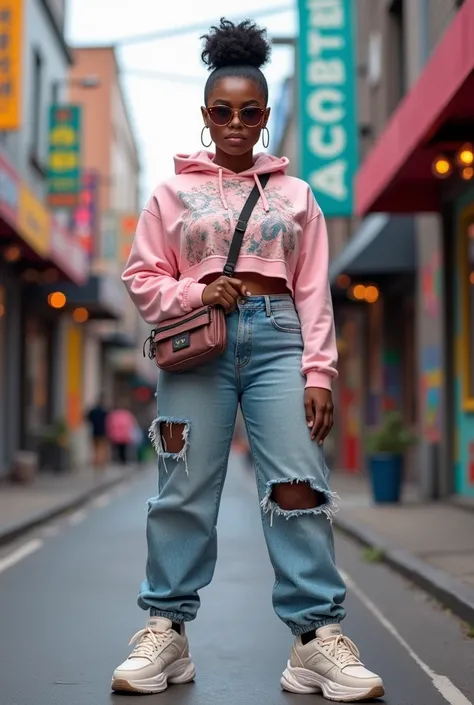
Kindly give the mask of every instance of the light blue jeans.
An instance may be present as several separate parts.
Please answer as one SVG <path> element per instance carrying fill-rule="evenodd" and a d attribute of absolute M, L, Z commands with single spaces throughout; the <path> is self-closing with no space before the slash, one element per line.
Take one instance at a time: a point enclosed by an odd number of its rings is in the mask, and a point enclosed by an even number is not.
<path fill-rule="evenodd" d="M 199 590 L 210 583 L 213 576 L 217 554 L 216 526 L 238 405 L 242 408 L 252 451 L 261 506 L 264 533 L 275 575 L 273 598 L 274 609 L 295 635 L 342 620 L 344 616 L 345 585 L 335 565 L 331 520 L 334 509 L 334 496 L 328 488 L 328 472 L 322 449 L 311 440 L 304 413 L 304 379 L 300 372 L 303 347 L 299 320 L 291 296 L 261 296 L 239 300 L 237 310 L 227 317 L 228 345 L 225 354 L 206 365 L 181 373 L 160 373 L 158 387 L 158 414 L 150 433 L 159 457 L 159 495 L 149 500 L 147 526 L 148 555 L 146 574 L 139 597 L 139 607 L 178 622 L 194 620 L 199 607 Z M 324 496 L 324 504 L 310 509 L 282 510 L 271 497 L 274 484 L 305 482 Z M 171 432 L 176 423 L 184 424 L 183 447 L 180 453 L 167 453 L 161 434 L 162 424 L 169 424 Z"/>

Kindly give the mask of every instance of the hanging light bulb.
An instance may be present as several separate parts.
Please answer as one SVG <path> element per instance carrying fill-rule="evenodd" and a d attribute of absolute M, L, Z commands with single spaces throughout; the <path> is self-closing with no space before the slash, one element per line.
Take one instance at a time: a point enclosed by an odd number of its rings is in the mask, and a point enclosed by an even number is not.
<path fill-rule="evenodd" d="M 474 163 L 474 155 L 473 148 L 471 144 L 465 144 L 459 151 L 457 155 L 457 160 L 459 165 L 465 167 L 471 167 Z"/>
<path fill-rule="evenodd" d="M 433 172 L 436 177 L 441 179 L 449 177 L 452 172 L 452 167 L 451 163 L 448 158 L 442 155 L 438 155 L 433 162 L 432 167 Z"/>

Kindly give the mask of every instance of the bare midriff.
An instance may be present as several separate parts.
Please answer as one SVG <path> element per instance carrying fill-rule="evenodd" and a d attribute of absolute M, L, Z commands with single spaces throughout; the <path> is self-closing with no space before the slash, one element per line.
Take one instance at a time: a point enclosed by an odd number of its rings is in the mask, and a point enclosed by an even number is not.
<path fill-rule="evenodd" d="M 244 284 L 250 295 L 256 296 L 289 294 L 291 293 L 287 287 L 286 282 L 282 279 L 265 277 L 256 273 L 236 272 L 234 278 L 241 280 Z M 213 274 L 207 276 L 202 279 L 202 283 L 209 284 L 219 278 L 220 274 Z"/>

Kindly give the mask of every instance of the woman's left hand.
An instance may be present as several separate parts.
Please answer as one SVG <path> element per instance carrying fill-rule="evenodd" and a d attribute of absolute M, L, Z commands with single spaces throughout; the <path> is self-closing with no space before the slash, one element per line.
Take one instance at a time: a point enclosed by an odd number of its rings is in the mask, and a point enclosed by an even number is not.
<path fill-rule="evenodd" d="M 307 424 L 310 430 L 312 440 L 316 440 L 320 446 L 321 445 L 333 426 L 333 404 L 331 391 L 324 388 L 309 387 L 305 389 L 304 398 L 305 412 Z"/>

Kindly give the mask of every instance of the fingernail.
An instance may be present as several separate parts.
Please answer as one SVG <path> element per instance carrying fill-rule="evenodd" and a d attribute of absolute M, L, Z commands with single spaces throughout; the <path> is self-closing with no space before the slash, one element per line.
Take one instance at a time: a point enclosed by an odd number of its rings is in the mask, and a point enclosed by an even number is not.
<path fill-rule="evenodd" d="M 319 441 L 318 444 L 320 446 L 324 445 L 323 444 L 323 441 Z"/>
<path fill-rule="evenodd" d="M 308 421 L 307 424 L 308 427 L 311 428 L 313 424 L 311 421 Z"/>

